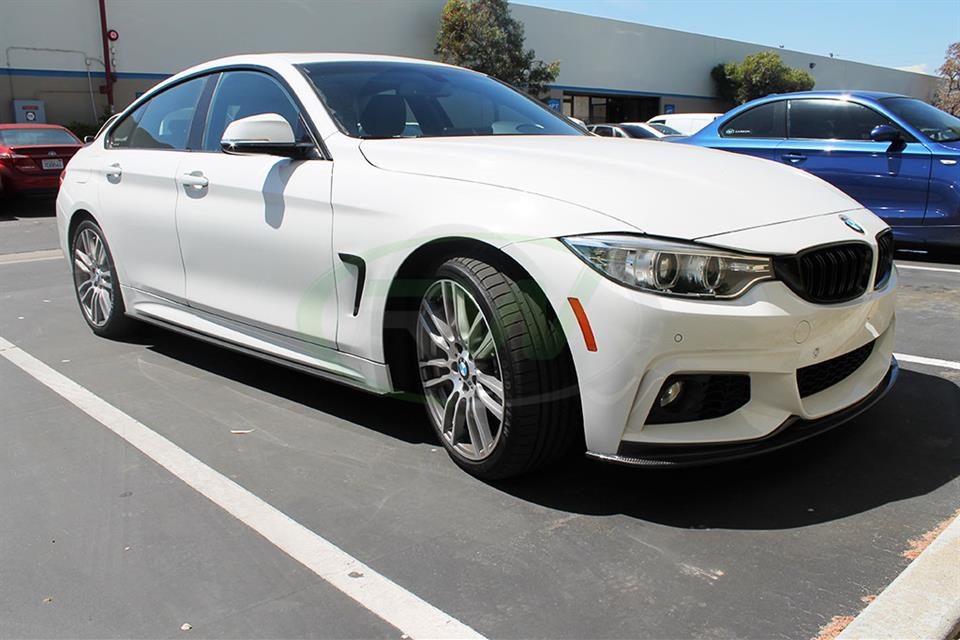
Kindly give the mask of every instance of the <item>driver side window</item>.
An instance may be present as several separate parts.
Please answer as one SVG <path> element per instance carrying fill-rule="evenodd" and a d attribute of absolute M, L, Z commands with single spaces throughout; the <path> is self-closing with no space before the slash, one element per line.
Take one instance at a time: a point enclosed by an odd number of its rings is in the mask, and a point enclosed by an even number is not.
<path fill-rule="evenodd" d="M 279 83 L 267 74 L 251 71 L 228 71 L 223 74 L 214 93 L 207 118 L 202 145 L 202 150 L 214 152 L 220 151 L 220 141 L 227 126 L 235 120 L 265 113 L 275 113 L 283 117 L 290 124 L 297 142 L 310 142 L 310 138 L 298 107 Z"/>

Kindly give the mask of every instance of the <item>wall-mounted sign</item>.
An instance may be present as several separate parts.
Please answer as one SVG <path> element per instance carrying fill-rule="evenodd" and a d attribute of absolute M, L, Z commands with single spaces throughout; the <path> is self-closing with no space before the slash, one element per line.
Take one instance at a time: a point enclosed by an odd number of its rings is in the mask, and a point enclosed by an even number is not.
<path fill-rule="evenodd" d="M 119 35 L 118 31 L 112 29 L 107 32 L 107 36 L 110 41 L 113 42 L 117 41 L 119 39 Z"/>
<path fill-rule="evenodd" d="M 561 109 L 561 100 L 558 98 L 550 98 L 547 102 L 549 108 L 560 113 Z"/>
<path fill-rule="evenodd" d="M 675 113 L 676 109 L 676 108 L 674 104 L 665 104 L 663 109 L 663 113 L 666 114 L 671 114 Z"/>
<path fill-rule="evenodd" d="M 13 100 L 14 122 L 19 123 L 34 123 L 41 124 L 46 123 L 45 112 L 45 103 L 41 100 Z"/>

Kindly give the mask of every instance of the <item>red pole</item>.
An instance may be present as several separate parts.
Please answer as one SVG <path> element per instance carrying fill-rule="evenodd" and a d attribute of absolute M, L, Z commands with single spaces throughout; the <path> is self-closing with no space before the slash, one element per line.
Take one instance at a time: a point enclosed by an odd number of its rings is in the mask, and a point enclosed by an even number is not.
<path fill-rule="evenodd" d="M 105 0 L 99 0 L 99 8 L 101 28 L 101 34 L 105 72 L 105 89 L 108 100 L 109 109 L 111 114 L 115 112 L 113 87 L 114 81 L 110 55 L 106 14 L 106 9 Z"/>

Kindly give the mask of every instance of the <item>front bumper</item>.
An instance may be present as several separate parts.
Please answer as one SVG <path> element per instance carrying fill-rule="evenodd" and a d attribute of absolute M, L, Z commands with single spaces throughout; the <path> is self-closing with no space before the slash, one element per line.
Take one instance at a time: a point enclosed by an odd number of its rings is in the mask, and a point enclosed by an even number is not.
<path fill-rule="evenodd" d="M 770 437 L 795 418 L 811 423 L 842 412 L 869 396 L 887 376 L 893 352 L 897 277 L 894 272 L 885 285 L 854 300 L 835 304 L 815 304 L 799 298 L 781 281 L 759 283 L 740 298 L 727 301 L 700 301 L 662 296 L 630 290 L 598 274 L 555 239 L 518 243 L 504 247 L 543 289 L 562 323 L 576 369 L 587 451 L 614 457 L 633 447 L 685 446 L 710 447 L 752 443 Z M 730 413 L 685 422 L 659 423 L 649 416 L 667 380 L 674 375 L 749 375 L 750 400 Z M 868 358 L 849 375 L 814 392 L 801 394 L 796 372 L 854 351 L 869 343 L 874 345 Z M 595 335 L 596 350 L 589 350 L 567 298 L 578 298 Z M 872 229 L 870 215 L 859 219 L 870 237 L 882 229 L 880 221 Z M 768 232 L 772 239 L 786 236 Z"/>
<path fill-rule="evenodd" d="M 871 393 L 856 403 L 836 413 L 808 421 L 793 415 L 769 435 L 755 440 L 724 444 L 700 445 L 664 445 L 623 442 L 617 454 L 606 454 L 587 451 L 587 457 L 616 464 L 638 467 L 672 468 L 703 465 L 736 460 L 775 451 L 823 433 L 843 424 L 865 412 L 882 399 L 894 385 L 900 369 L 895 358 L 891 358 L 890 366 L 883 380 Z"/>

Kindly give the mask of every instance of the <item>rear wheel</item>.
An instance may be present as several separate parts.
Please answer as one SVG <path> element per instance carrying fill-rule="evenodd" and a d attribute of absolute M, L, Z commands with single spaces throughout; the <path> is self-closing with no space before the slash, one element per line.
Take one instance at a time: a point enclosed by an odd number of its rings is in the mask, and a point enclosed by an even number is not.
<path fill-rule="evenodd" d="M 126 317 L 113 258 L 100 227 L 90 220 L 85 220 L 76 227 L 71 240 L 71 245 L 75 291 L 84 319 L 95 334 L 103 337 L 116 338 L 128 333 L 133 322 Z"/>
<path fill-rule="evenodd" d="M 416 344 L 420 376 L 428 416 L 442 443 L 456 463 L 472 474 L 485 479 L 503 478 L 530 471 L 558 458 L 569 449 L 580 426 L 576 382 L 562 332 L 541 297 L 525 291 L 505 272 L 481 260 L 455 257 L 440 266 L 422 298 L 417 319 Z"/>

